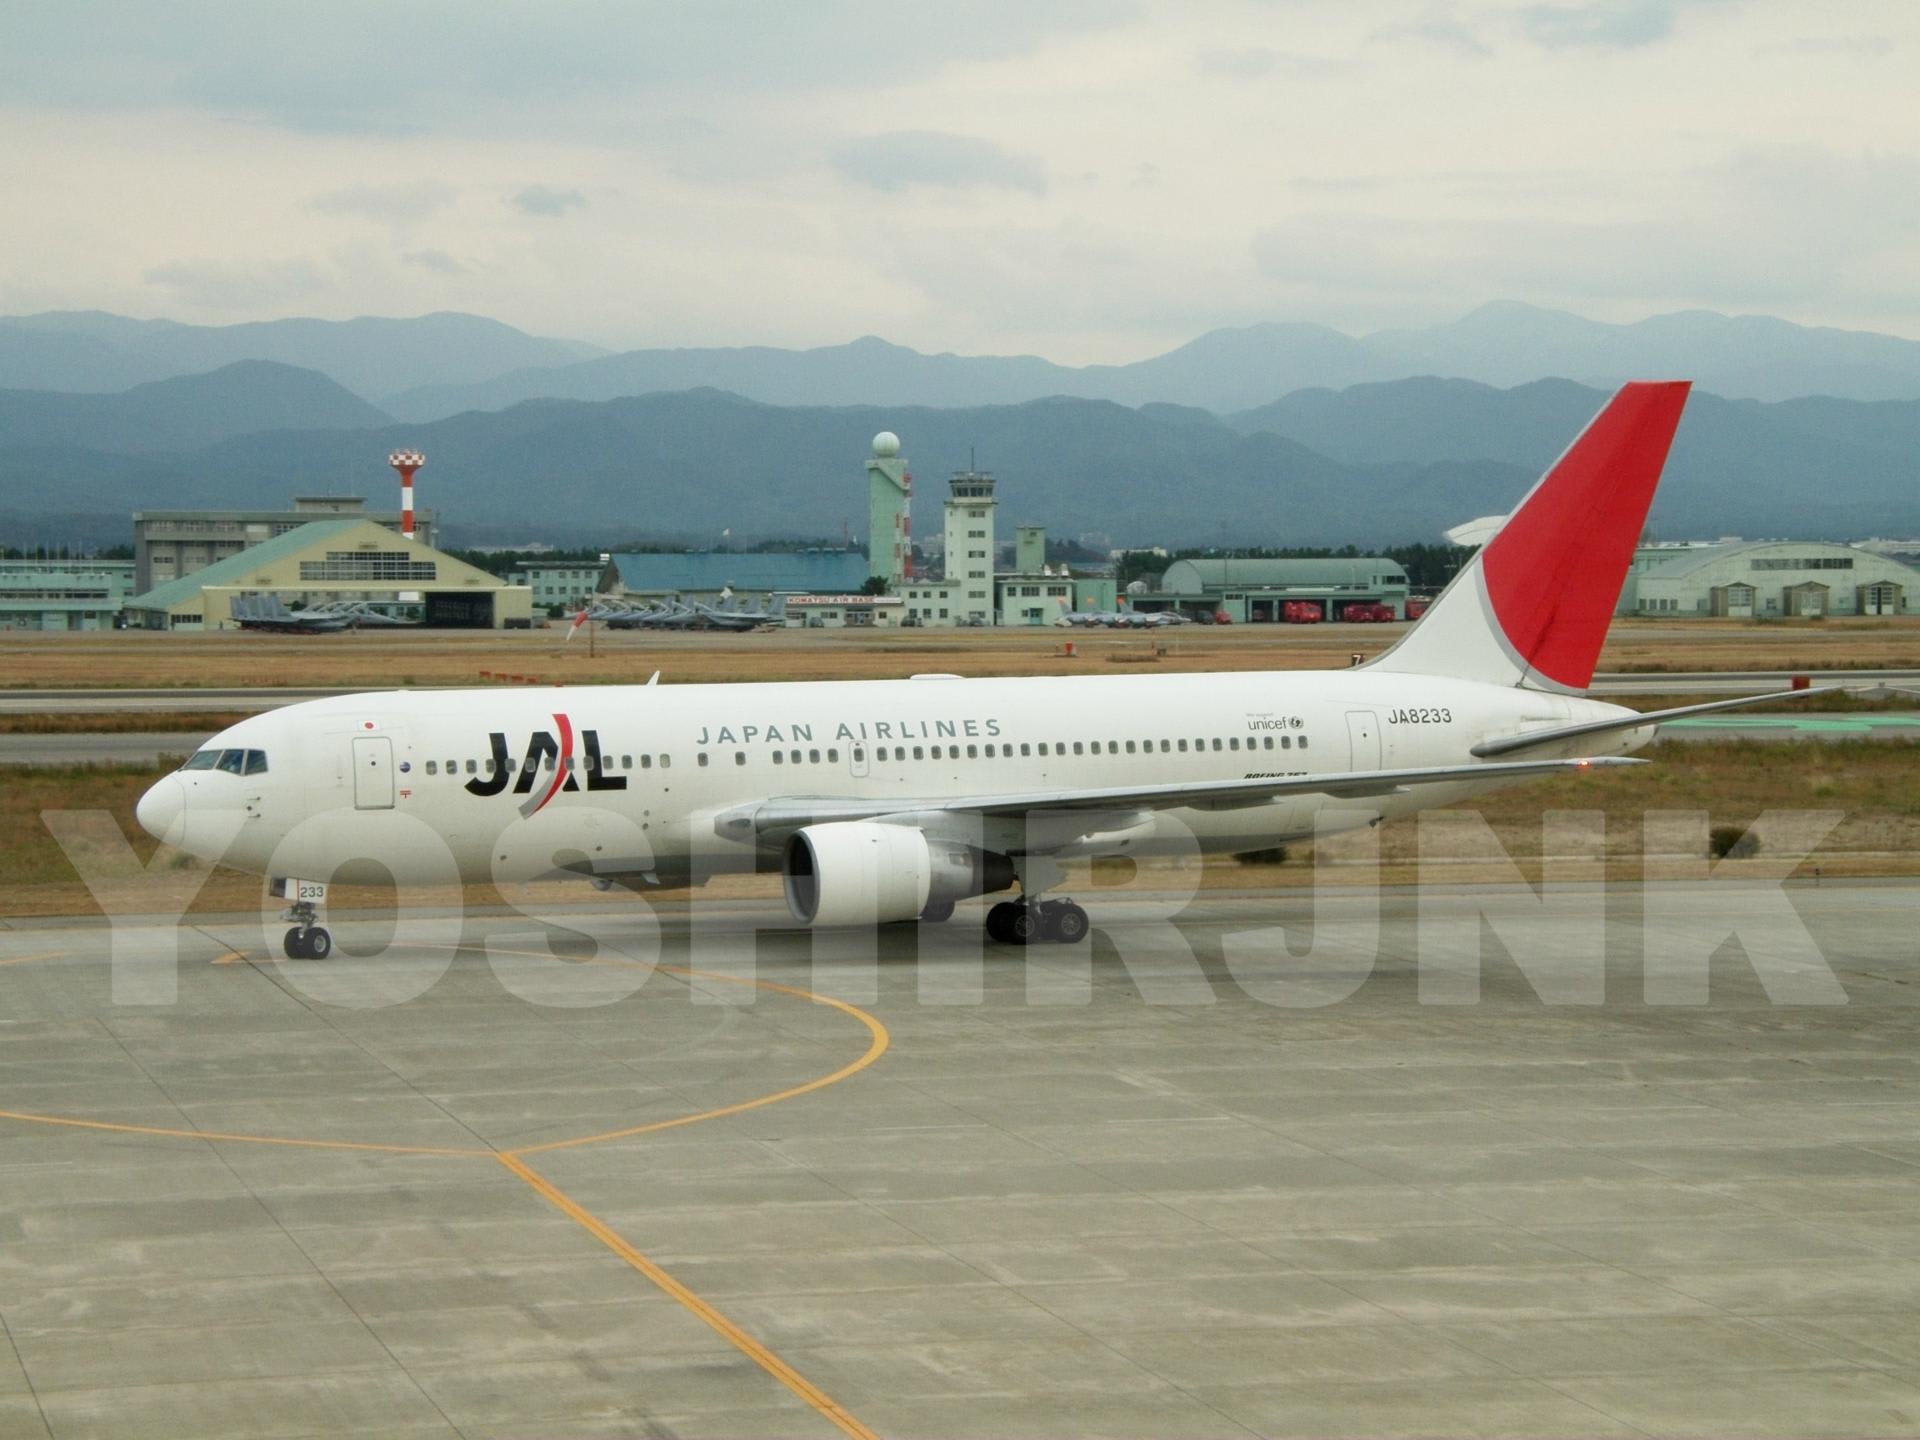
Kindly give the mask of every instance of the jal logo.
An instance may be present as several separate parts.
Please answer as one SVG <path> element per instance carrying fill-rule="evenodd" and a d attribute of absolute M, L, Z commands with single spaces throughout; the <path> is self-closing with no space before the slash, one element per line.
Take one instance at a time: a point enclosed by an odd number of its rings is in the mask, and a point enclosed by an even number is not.
<path fill-rule="evenodd" d="M 625 791 L 627 778 L 607 772 L 596 729 L 584 729 L 576 733 L 568 715 L 555 713 L 555 731 L 535 730 L 530 736 L 521 762 L 515 767 L 504 732 L 490 732 L 491 760 L 488 773 L 470 779 L 465 787 L 469 793 L 483 797 L 499 795 L 511 785 L 514 794 L 527 797 L 519 807 L 522 817 L 538 813 L 561 791 L 576 792 L 581 788 L 577 773 L 585 773 L 587 791 Z"/>

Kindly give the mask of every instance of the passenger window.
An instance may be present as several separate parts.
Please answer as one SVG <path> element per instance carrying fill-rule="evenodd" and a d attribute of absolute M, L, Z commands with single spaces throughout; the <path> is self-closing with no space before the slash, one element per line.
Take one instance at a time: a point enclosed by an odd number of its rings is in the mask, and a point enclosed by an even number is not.
<path fill-rule="evenodd" d="M 184 770 L 197 771 L 213 769 L 217 763 L 221 752 L 213 750 L 203 750 L 192 755 L 181 768 Z"/>
<path fill-rule="evenodd" d="M 1084 753 L 1083 747 L 1083 743 L 1077 741 L 1073 743 L 1073 754 L 1077 756 Z"/>
<path fill-rule="evenodd" d="M 1125 752 L 1130 755 L 1136 753 L 1136 742 L 1132 740 L 1125 741 Z"/>
<path fill-rule="evenodd" d="M 816 764 L 820 763 L 821 756 L 819 749 L 810 749 L 808 753 L 809 763 Z"/>
<path fill-rule="evenodd" d="M 429 759 L 425 763 L 425 773 L 430 776 L 437 775 L 437 761 Z"/>
<path fill-rule="evenodd" d="M 802 763 L 802 752 L 796 749 L 790 752 L 790 762 L 796 765 Z"/>
<path fill-rule="evenodd" d="M 649 754 L 642 754 L 640 757 L 640 766 L 643 770 L 651 768 L 652 758 Z"/>
<path fill-rule="evenodd" d="M 1184 737 L 1178 740 L 1178 748 L 1179 752 L 1184 753 L 1188 751 L 1188 742 Z"/>
<path fill-rule="evenodd" d="M 1121 748 L 1119 742 L 1110 740 L 1107 744 L 1107 753 L 1116 755 L 1120 753 Z"/>
<path fill-rule="evenodd" d="M 1218 737 L 1214 737 L 1212 741 L 1212 749 L 1217 752 L 1221 751 L 1223 747 L 1222 740 Z"/>
<path fill-rule="evenodd" d="M 917 745 L 912 748 L 912 755 L 915 760 L 919 760 L 924 759 L 924 747 Z"/>
<path fill-rule="evenodd" d="M 747 758 L 744 751 L 736 751 L 735 761 L 737 766 L 744 766 L 747 762 Z"/>
<path fill-rule="evenodd" d="M 569 772 L 575 770 L 575 757 L 570 755 L 565 757 L 564 762 L 564 769 Z M 553 767 L 551 760 L 548 767 L 551 771 Z"/>
<path fill-rule="evenodd" d="M 553 753 L 549 753 L 544 756 L 544 768 L 551 774 L 556 768 L 556 757 Z"/>
<path fill-rule="evenodd" d="M 1049 753 L 1048 742 L 1039 742 L 1037 747 L 1038 753 L 1042 757 L 1046 757 Z"/>
<path fill-rule="evenodd" d="M 978 758 L 978 747 L 970 743 L 966 748 L 967 758 L 972 759 Z"/>
<path fill-rule="evenodd" d="M 664 754 L 659 757 L 659 764 L 661 769 L 670 768 L 672 763 L 670 754 Z M 701 763 L 705 763 L 704 756 Z"/>
<path fill-rule="evenodd" d="M 1169 753 L 1171 750 L 1171 742 L 1164 738 L 1159 741 L 1159 746 L 1161 753 Z"/>
<path fill-rule="evenodd" d="M 838 755 L 837 748 L 829 748 L 827 752 L 827 758 L 829 763 L 837 764 L 838 760 Z"/>
<path fill-rule="evenodd" d="M 942 758 L 942 747 L 936 744 L 930 747 L 930 757 L 937 760 Z"/>
<path fill-rule="evenodd" d="M 246 755 L 244 773 L 250 775 L 266 773 L 268 769 L 267 755 L 261 750 L 247 750 Z"/>
<path fill-rule="evenodd" d="M 242 749 L 228 749 L 221 751 L 216 766 L 220 771 L 237 775 L 243 773 L 245 753 Z"/>
<path fill-rule="evenodd" d="M 1023 757 L 1029 757 L 1031 753 L 1031 748 L 1029 742 L 1022 742 L 1020 746 L 1020 755 Z"/>
<path fill-rule="evenodd" d="M 989 742 L 984 748 L 984 753 L 986 758 L 995 758 L 995 746 Z"/>
<path fill-rule="evenodd" d="M 776 750 L 771 752 L 773 763 L 777 765 L 782 764 L 784 760 L 783 752 Z M 743 756 L 738 763 L 744 763 Z"/>
<path fill-rule="evenodd" d="M 469 758 L 465 763 L 465 772 L 471 775 L 477 773 L 477 762 Z M 487 762 L 487 773 L 491 775 L 493 772 L 493 764 L 491 760 Z"/>
<path fill-rule="evenodd" d="M 1298 738 L 1298 748 L 1304 749 L 1308 748 L 1308 741 L 1306 736 L 1303 735 Z"/>
<path fill-rule="evenodd" d="M 697 765 L 700 767 L 706 767 L 709 763 L 709 758 L 707 752 L 699 752 L 697 759 Z"/>
<path fill-rule="evenodd" d="M 1229 749 L 1237 752 L 1240 748 L 1240 741 L 1238 737 L 1231 737 L 1229 741 Z"/>
<path fill-rule="evenodd" d="M 1291 749 L 1291 737 L 1283 735 L 1280 739 L 1281 748 L 1286 749 Z M 1268 748 L 1272 748 L 1273 742 L 1272 737 L 1268 737 Z"/>

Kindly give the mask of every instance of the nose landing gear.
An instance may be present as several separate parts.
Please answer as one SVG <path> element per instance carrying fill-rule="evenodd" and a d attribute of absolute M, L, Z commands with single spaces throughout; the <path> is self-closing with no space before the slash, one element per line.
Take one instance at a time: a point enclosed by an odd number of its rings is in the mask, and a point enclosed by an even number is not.
<path fill-rule="evenodd" d="M 283 951 L 289 959 L 325 959 L 330 955 L 332 947 L 330 933 L 323 926 L 307 925 L 288 929 L 283 941 Z"/>
<path fill-rule="evenodd" d="M 1002 902 L 989 909 L 985 926 L 989 938 L 1000 943 L 1023 945 L 1038 943 L 1078 944 L 1085 941 L 1090 931 L 1090 922 L 1085 910 L 1070 900 L 1041 900 L 1036 898 Z"/>
<path fill-rule="evenodd" d="M 329 931 L 318 923 L 318 907 L 325 897 L 325 884 L 288 879 L 274 881 L 271 893 L 289 898 L 286 911 L 282 918 L 294 922 L 283 938 L 283 950 L 288 959 L 327 959 L 332 951 L 332 940 Z"/>

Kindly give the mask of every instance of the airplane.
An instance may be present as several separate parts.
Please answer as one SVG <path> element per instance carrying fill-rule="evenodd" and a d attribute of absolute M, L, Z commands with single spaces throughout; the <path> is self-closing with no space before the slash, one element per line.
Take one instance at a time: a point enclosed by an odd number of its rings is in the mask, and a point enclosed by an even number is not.
<path fill-rule="evenodd" d="M 287 956 L 321 958 L 332 946 L 318 915 L 328 881 L 415 884 L 575 876 L 636 889 L 699 882 L 717 868 L 778 868 L 793 919 L 818 928 L 947 920 L 960 900 L 1019 889 L 987 911 L 986 934 L 998 944 L 1081 943 L 1090 933 L 1087 911 L 1057 891 L 1069 857 L 1244 851 L 1373 823 L 1527 779 L 1629 765 L 1663 720 L 1776 698 L 1749 696 L 1643 713 L 1584 696 L 1688 393 L 1688 382 L 1632 382 L 1622 387 L 1394 648 L 1362 666 L 1337 671 L 862 681 L 374 693 L 312 700 L 246 719 L 222 732 L 138 800 L 137 823 L 173 848 L 266 876 L 288 897 Z"/>
<path fill-rule="evenodd" d="M 339 633 L 355 623 L 352 616 L 326 608 L 289 609 L 279 594 L 235 596 L 230 605 L 230 616 L 241 629 L 281 634 Z"/>

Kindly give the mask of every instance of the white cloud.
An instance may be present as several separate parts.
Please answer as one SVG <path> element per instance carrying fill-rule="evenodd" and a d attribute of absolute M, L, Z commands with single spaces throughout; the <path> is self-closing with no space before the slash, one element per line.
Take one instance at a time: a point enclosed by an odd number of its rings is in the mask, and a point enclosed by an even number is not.
<path fill-rule="evenodd" d="M 451 205 L 457 197 L 457 190 L 443 182 L 431 180 L 383 184 L 357 184 L 334 189 L 315 196 L 313 203 L 315 209 L 332 214 L 357 216 L 397 224 L 423 221 Z"/>
<path fill-rule="evenodd" d="M 577 189 L 562 190 L 540 184 L 525 186 L 509 198 L 509 203 L 524 215 L 546 218 L 559 218 L 574 209 L 583 208 L 587 203 L 584 195 Z"/>
<path fill-rule="evenodd" d="M 845 176 L 875 189 L 890 192 L 920 185 L 957 188 L 986 187 L 1019 190 L 1040 196 L 1048 188 L 1045 174 L 1038 162 L 1011 152 L 989 139 L 934 131 L 900 131 L 847 141 L 834 149 L 833 165 Z"/>
<path fill-rule="evenodd" d="M 1399 0 L 1005 5 L 973 0 L 907 13 L 876 0 L 770 10 L 752 1 L 469 11 L 336 0 L 295 7 L 75 2 L 13 7 L 0 50 L 0 308 L 91 308 L 220 320 L 466 309 L 607 345 L 822 344 L 872 332 L 930 349 L 1036 350 L 1067 361 L 1135 359 L 1213 325 L 1282 318 L 1383 326 L 1446 317 L 1503 296 L 1620 319 L 1688 305 L 1767 310 L 1855 328 L 1920 329 L 1920 218 L 1912 214 L 1920 117 L 1898 59 L 1920 43 L 1920 6 L 1867 0 L 1812 18 L 1798 0 Z"/>

